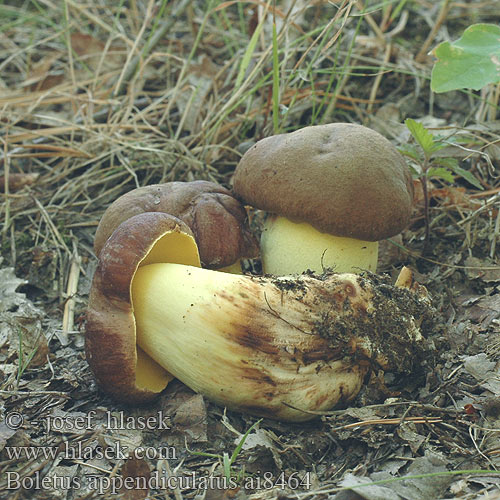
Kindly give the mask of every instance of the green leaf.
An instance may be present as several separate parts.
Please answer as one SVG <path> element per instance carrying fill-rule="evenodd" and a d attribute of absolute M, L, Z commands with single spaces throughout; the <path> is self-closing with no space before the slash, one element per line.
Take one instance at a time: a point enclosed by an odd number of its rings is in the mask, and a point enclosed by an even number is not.
<path fill-rule="evenodd" d="M 403 155 L 417 162 L 419 162 L 421 159 L 419 152 L 415 146 L 408 144 L 397 148 L 402 155 Z"/>
<path fill-rule="evenodd" d="M 433 54 L 438 59 L 433 68 L 431 76 L 431 90 L 437 93 L 466 88 L 478 90 L 490 83 L 496 83 L 500 81 L 500 26 L 492 24 L 476 24 L 467 28 L 460 39 L 452 43 L 444 41 L 433 50 Z"/>
<path fill-rule="evenodd" d="M 450 167 L 455 173 L 480 190 L 484 189 L 482 185 L 480 183 L 474 176 L 471 172 L 466 170 L 462 168 L 457 164 L 457 165 Z"/>
<path fill-rule="evenodd" d="M 435 141 L 433 134 L 420 123 L 412 119 L 409 118 L 405 120 L 405 124 L 411 133 L 414 138 L 418 143 L 421 147 L 426 155 L 429 156 L 433 153 L 443 148 L 446 144 L 439 142 Z"/>
<path fill-rule="evenodd" d="M 427 173 L 427 177 L 433 177 L 442 179 L 450 183 L 454 182 L 454 177 L 452 173 L 448 169 L 441 167 L 435 168 L 437 167 L 432 167 L 428 169 Z"/>
<path fill-rule="evenodd" d="M 224 475 L 228 481 L 231 479 L 231 464 L 228 453 L 224 451 L 223 456 L 223 465 Z"/>
<path fill-rule="evenodd" d="M 264 419 L 260 419 L 254 423 L 245 433 L 240 440 L 231 457 L 230 462 L 232 464 L 233 464 L 241 450 L 248 436 L 256 427 Z"/>
<path fill-rule="evenodd" d="M 411 165 L 409 165 L 409 166 L 411 173 L 413 179 L 420 179 L 422 172 L 418 170 Z"/>
<path fill-rule="evenodd" d="M 450 157 L 437 157 L 439 158 L 434 158 L 432 161 L 432 165 L 435 166 L 440 166 L 452 170 L 456 167 L 458 166 L 458 161 L 456 158 Z"/>

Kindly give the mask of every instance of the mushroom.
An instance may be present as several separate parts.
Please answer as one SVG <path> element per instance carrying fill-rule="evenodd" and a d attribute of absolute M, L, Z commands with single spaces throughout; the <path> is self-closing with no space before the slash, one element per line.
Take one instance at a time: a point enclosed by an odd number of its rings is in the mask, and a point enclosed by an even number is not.
<path fill-rule="evenodd" d="M 179 219 L 164 213 L 142 213 L 124 221 L 107 240 L 100 253 L 98 266 L 93 280 L 87 316 L 86 337 L 87 359 L 100 386 L 115 398 L 128 403 L 146 402 L 156 396 L 167 384 L 172 375 L 217 404 L 248 413 L 288 421 L 304 421 L 315 417 L 314 411 L 327 410 L 356 396 L 371 368 L 409 372 L 423 351 L 425 342 L 418 325 L 427 303 L 411 290 L 381 284 L 367 276 L 352 274 L 303 275 L 292 277 L 261 277 L 231 274 L 200 268 L 195 241 L 189 228 Z"/>
<path fill-rule="evenodd" d="M 149 263 L 162 262 L 182 263 L 195 266 L 200 265 L 199 256 L 193 235 L 188 226 L 180 220 L 170 215 L 159 212 L 146 212 L 131 217 L 118 226 L 101 248 L 98 265 L 93 277 L 86 317 L 86 357 L 99 385 L 108 393 L 118 400 L 138 403 L 150 400 L 165 388 L 168 383 L 173 377 L 142 350 L 136 346 L 136 327 L 131 295 L 131 284 L 138 268 Z"/>
<path fill-rule="evenodd" d="M 292 133 L 273 136 L 260 140 L 244 154 L 235 171 L 232 191 L 247 204 L 271 213 L 264 225 L 261 241 L 261 255 L 264 272 L 277 275 L 300 273 L 308 269 L 319 272 L 329 267 L 338 272 L 359 272 L 363 270 L 376 271 L 379 241 L 397 234 L 408 225 L 413 204 L 413 185 L 410 171 L 402 156 L 388 140 L 378 133 L 361 125 L 341 123 L 305 127 Z"/>
<path fill-rule="evenodd" d="M 189 226 L 193 233 L 199 248 L 201 261 L 204 267 L 224 270 L 232 272 L 241 272 L 240 259 L 246 257 L 255 257 L 258 252 L 258 244 L 248 228 L 245 209 L 233 196 L 229 190 L 212 182 L 199 180 L 190 182 L 172 182 L 141 187 L 124 194 L 112 203 L 105 212 L 97 228 L 94 243 L 95 254 L 99 255 L 105 242 L 122 222 L 135 215 L 145 212 L 164 212 L 179 218 Z"/>

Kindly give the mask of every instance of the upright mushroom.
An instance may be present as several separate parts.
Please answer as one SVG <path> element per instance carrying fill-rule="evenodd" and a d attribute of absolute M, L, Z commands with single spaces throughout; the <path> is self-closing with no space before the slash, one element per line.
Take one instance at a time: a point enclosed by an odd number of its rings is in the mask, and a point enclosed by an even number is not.
<path fill-rule="evenodd" d="M 146 212 L 125 220 L 107 240 L 100 252 L 98 265 L 93 281 L 87 316 L 86 345 L 87 358 L 99 384 L 115 398 L 130 403 L 147 401 L 160 392 L 167 384 L 171 374 L 218 404 L 256 415 L 291 421 L 307 420 L 315 416 L 310 410 L 328 410 L 340 402 L 346 402 L 356 396 L 370 367 L 409 372 L 425 347 L 419 324 L 428 303 L 412 291 L 378 283 L 362 276 L 351 274 L 270 278 L 236 275 L 200 268 L 195 241 L 188 227 L 178 219 L 167 214 Z"/>
<path fill-rule="evenodd" d="M 146 212 L 163 212 L 179 218 L 189 226 L 197 243 L 203 267 L 214 269 L 226 268 L 230 271 L 240 272 L 240 258 L 255 257 L 258 252 L 258 244 L 248 228 L 245 209 L 233 196 L 229 190 L 212 182 L 199 180 L 190 182 L 172 182 L 141 187 L 124 194 L 112 203 L 105 212 L 97 228 L 94 244 L 95 254 L 99 255 L 106 241 L 121 223 L 132 216 Z"/>
<path fill-rule="evenodd" d="M 303 272 L 308 269 L 319 272 L 324 268 L 332 268 L 337 272 L 356 272 L 376 269 L 379 241 L 399 233 L 409 223 L 413 200 L 413 185 L 410 171 L 402 156 L 388 140 L 378 133 L 361 125 L 345 123 L 336 123 L 303 128 L 291 133 L 278 135 L 262 139 L 246 152 L 239 163 L 234 174 L 233 191 L 246 203 L 270 213 L 263 229 L 261 244 L 261 254 L 264 272 L 279 275 Z"/>

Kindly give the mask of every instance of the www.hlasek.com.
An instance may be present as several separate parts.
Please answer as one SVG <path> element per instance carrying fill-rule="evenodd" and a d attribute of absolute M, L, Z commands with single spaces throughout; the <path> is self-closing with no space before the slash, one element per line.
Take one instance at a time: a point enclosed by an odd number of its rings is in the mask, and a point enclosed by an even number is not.
<path fill-rule="evenodd" d="M 54 460 L 59 457 L 65 460 L 78 460 L 80 461 L 92 459 L 123 460 L 131 458 L 155 460 L 169 460 L 176 459 L 177 455 L 175 447 L 171 446 L 147 447 L 139 446 L 131 450 L 118 441 L 111 445 L 105 447 L 93 445 L 85 445 L 81 442 L 71 443 L 67 441 L 58 446 L 5 446 L 5 451 L 9 460 L 14 460 L 18 461 L 23 459 L 30 460 L 42 459 L 49 460 Z"/>
<path fill-rule="evenodd" d="M 108 493 L 116 494 L 124 490 L 197 490 L 218 489 L 223 490 L 234 489 L 239 486 L 246 490 L 279 489 L 302 490 L 311 489 L 311 482 L 310 473 L 293 473 L 286 477 L 283 472 L 277 476 L 270 472 L 266 472 L 261 476 L 249 476 L 243 479 L 243 483 L 238 484 L 234 478 L 209 475 L 199 475 L 195 472 L 182 476 L 166 476 L 157 471 L 152 472 L 150 477 L 132 477 L 93 475 L 67 477 L 54 475 L 42 477 L 38 471 L 29 477 L 22 477 L 16 472 L 7 472 L 7 490 L 17 490 L 21 488 L 32 490 L 46 490 L 51 489 L 62 490 L 87 488 L 100 494 Z"/>

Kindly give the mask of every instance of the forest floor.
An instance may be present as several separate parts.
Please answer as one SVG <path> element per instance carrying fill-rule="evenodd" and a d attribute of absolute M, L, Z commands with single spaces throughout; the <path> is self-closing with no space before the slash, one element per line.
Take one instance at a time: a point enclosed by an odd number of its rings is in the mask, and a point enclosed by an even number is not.
<path fill-rule="evenodd" d="M 121 498 L 132 499 L 388 499 L 500 499 L 500 155 L 499 86 L 476 91 L 431 92 L 429 82 L 434 59 L 430 52 L 439 42 L 458 39 L 471 23 L 500 23 L 498 0 L 278 1 L 241 2 L 134 0 L 129 2 L 28 0 L 21 2 L 4 0 L 0 6 L 0 124 L 2 244 L 0 282 L 0 498 L 62 499 Z M 353 402 L 303 424 L 290 424 L 223 410 L 175 380 L 158 400 L 146 407 L 119 405 L 100 391 L 85 359 L 85 314 L 91 281 L 97 262 L 93 249 L 94 232 L 105 209 L 122 194 L 142 185 L 173 181 L 210 180 L 230 188 L 232 175 L 241 155 L 259 139 L 310 125 L 334 122 L 357 122 L 379 131 L 403 152 L 416 146 L 404 122 L 408 117 L 421 122 L 432 134 L 450 143 L 432 159 L 436 168 L 451 158 L 474 178 L 473 184 L 461 174 L 428 177 L 430 234 L 425 253 L 425 211 L 417 161 L 406 158 L 415 171 L 416 203 L 411 224 L 399 237 L 381 244 L 379 271 L 394 278 L 405 265 L 427 289 L 440 318 L 440 327 L 432 335 L 434 359 L 410 377 L 378 374 Z M 146 415 L 158 420 L 152 429 L 137 425 Z M 149 490 L 137 488 L 140 477 L 152 479 Z M 276 58 L 273 64 L 273 17 L 276 23 Z M 133 450 L 140 450 L 136 458 L 125 458 Z"/>

